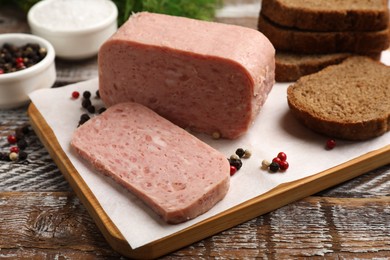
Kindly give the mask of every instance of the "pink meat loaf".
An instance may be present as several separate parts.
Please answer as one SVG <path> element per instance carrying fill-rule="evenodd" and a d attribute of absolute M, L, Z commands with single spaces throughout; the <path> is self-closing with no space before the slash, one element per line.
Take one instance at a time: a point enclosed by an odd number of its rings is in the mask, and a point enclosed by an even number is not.
<path fill-rule="evenodd" d="M 190 134 L 141 104 L 128 102 L 112 106 L 102 114 L 91 119 L 81 126 L 74 132 L 71 143 L 80 156 L 89 162 L 100 172 L 111 177 L 130 191 L 155 211 L 165 221 L 172 224 L 187 221 L 207 211 L 225 196 L 229 188 L 230 178 L 230 165 L 225 156 Z"/>
<path fill-rule="evenodd" d="M 219 133 L 224 138 L 234 139 L 245 133 L 258 113 L 274 83 L 275 51 L 269 40 L 259 31 L 244 27 L 196 20 L 187 18 L 142 12 L 134 15 L 109 39 L 104 43 L 99 52 L 99 89 L 101 97 L 106 106 L 128 101 L 140 103 L 150 108 L 181 127 L 209 134 Z"/>

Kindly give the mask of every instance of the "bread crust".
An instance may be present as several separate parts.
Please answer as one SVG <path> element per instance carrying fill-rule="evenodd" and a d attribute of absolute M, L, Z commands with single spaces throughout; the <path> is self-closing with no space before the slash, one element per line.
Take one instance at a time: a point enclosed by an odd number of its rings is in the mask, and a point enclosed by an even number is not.
<path fill-rule="evenodd" d="M 361 141 L 379 136 L 390 130 L 390 68 L 379 62 L 365 57 L 350 57 L 340 64 L 330 66 L 319 72 L 301 78 L 296 83 L 289 86 L 287 92 L 287 99 L 289 107 L 293 115 L 305 126 L 314 131 L 329 136 L 349 140 L 356 140 Z M 361 109 L 366 110 L 365 113 L 358 113 Z M 368 69 L 370 74 L 364 74 Z M 323 111 L 332 111 L 331 115 L 330 113 Z M 342 97 L 338 97 L 339 92 Z"/>
<path fill-rule="evenodd" d="M 369 2 L 371 6 L 367 7 L 366 1 L 362 1 L 361 6 L 349 7 L 344 8 L 337 5 L 337 1 L 330 1 L 328 0 L 324 3 L 316 3 L 316 5 L 322 5 L 326 4 L 330 7 L 326 9 L 314 5 L 309 1 L 300 1 L 298 6 L 292 4 L 287 0 L 267 0 L 262 2 L 261 14 L 279 25 L 303 30 L 318 31 L 376 31 L 383 30 L 388 26 L 389 16 L 388 6 L 386 0 L 378 0 Z"/>
<path fill-rule="evenodd" d="M 288 51 L 305 54 L 321 54 L 347 52 L 358 53 L 379 52 L 388 48 L 390 43 L 390 32 L 389 27 L 381 31 L 369 32 L 354 32 L 350 31 L 346 32 L 312 32 L 286 28 L 276 25 L 263 16 L 261 15 L 258 20 L 258 28 L 263 34 L 267 36 L 277 50 L 282 51 Z"/>
<path fill-rule="evenodd" d="M 330 65 L 338 64 L 343 61 L 347 58 L 355 55 L 351 53 L 337 53 L 331 54 L 309 55 L 298 54 L 282 52 L 277 52 L 275 59 L 275 80 L 278 82 L 288 82 L 297 81 L 300 77 L 314 73 L 319 71 Z M 370 53 L 365 55 L 375 60 L 379 60 L 381 56 L 381 53 Z"/>

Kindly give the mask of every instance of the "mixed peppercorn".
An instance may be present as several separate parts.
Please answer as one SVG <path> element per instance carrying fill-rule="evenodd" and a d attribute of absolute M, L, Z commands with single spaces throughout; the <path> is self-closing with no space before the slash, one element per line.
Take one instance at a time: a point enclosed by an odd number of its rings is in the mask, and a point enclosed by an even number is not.
<path fill-rule="evenodd" d="M 30 129 L 28 125 L 25 125 L 21 127 L 16 129 L 14 133 L 7 136 L 7 140 L 11 147 L 10 147 L 8 152 L 0 152 L 0 160 L 3 161 L 17 161 L 26 160 L 28 156 L 26 152 L 24 151 L 28 146 L 28 144 L 26 140 L 26 136 L 30 133 Z"/>
<path fill-rule="evenodd" d="M 8 43 L 4 43 L 0 49 L 0 74 L 10 73 L 13 72 L 25 69 L 34 65 L 41 61 L 45 57 L 47 53 L 46 48 L 42 47 L 38 44 L 34 43 L 28 43 L 18 47 L 18 46 Z"/>
<path fill-rule="evenodd" d="M 287 155 L 283 152 L 279 152 L 277 156 L 270 162 L 267 160 L 263 160 L 262 163 L 262 168 L 264 169 L 268 169 L 270 172 L 275 173 L 279 171 L 285 171 L 289 168 L 289 164 L 287 161 Z"/>
<path fill-rule="evenodd" d="M 251 157 L 252 154 L 250 150 L 245 150 L 241 148 L 238 148 L 235 152 L 235 154 L 231 155 L 228 159 L 230 166 L 230 175 L 233 176 L 242 166 L 242 162 L 241 158 L 247 159 Z"/>
<path fill-rule="evenodd" d="M 84 91 L 82 94 L 83 97 L 81 105 L 88 113 L 83 113 L 80 117 L 78 124 L 78 127 L 86 122 L 91 118 L 90 114 L 95 114 L 96 112 L 99 114 L 103 113 L 106 109 L 105 107 L 102 107 L 96 110 L 96 107 L 92 103 L 91 97 L 92 95 L 90 91 Z M 78 99 L 81 93 L 77 91 L 73 91 L 71 95 L 72 100 L 73 99 Z M 100 99 L 100 95 L 98 89 L 96 92 L 96 98 Z"/>

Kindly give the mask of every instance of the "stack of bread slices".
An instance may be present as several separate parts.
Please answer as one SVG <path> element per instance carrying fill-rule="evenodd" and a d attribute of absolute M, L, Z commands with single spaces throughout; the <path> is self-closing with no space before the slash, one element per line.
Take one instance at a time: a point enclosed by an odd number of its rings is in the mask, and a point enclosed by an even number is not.
<path fill-rule="evenodd" d="M 379 60 L 382 51 L 389 48 L 390 41 L 389 12 L 387 0 L 318 0 L 314 1 L 306 0 L 263 0 L 258 23 L 258 29 L 269 38 L 277 51 L 276 58 L 276 81 L 283 82 L 295 81 L 302 76 L 319 71 L 329 65 L 336 64 L 351 56 L 358 55 L 363 55 Z"/>

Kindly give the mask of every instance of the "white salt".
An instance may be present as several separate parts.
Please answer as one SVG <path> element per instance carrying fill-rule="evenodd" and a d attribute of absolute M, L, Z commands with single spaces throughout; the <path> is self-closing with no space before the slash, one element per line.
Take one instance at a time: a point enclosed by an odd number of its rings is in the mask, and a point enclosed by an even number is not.
<path fill-rule="evenodd" d="M 63 30 L 65 31 L 79 29 L 85 29 L 99 25 L 109 18 L 114 11 L 112 5 L 108 0 L 44 0 L 45 4 L 41 4 L 34 13 L 33 19 L 47 29 L 52 30 Z"/>

